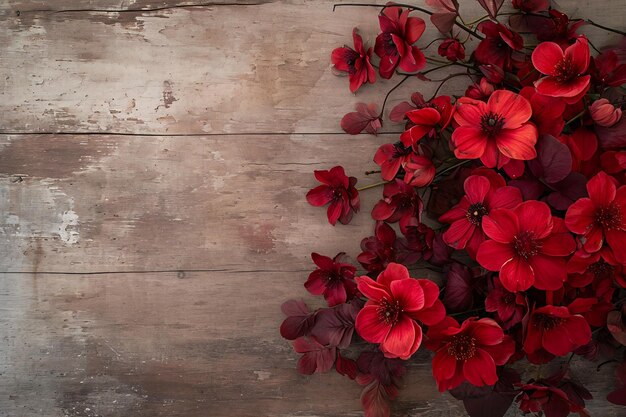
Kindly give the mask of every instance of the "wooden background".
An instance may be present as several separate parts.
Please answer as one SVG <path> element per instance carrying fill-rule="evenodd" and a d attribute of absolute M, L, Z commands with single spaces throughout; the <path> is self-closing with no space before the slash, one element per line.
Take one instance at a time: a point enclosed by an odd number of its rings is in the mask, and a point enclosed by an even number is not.
<path fill-rule="evenodd" d="M 333 255 L 341 249 L 356 257 L 360 238 L 372 233 L 368 212 L 380 191 L 365 191 L 363 213 L 349 226 L 330 227 L 322 210 L 308 206 L 303 196 L 315 183 L 310 172 L 340 164 L 356 176 L 375 165 L 370 161 L 378 144 L 395 140 L 397 135 L 349 137 L 341 132 L 338 119 L 358 101 L 379 101 L 391 84 L 382 83 L 351 96 L 346 79 L 333 76 L 328 57 L 333 48 L 349 42 L 352 26 L 358 26 L 371 45 L 377 30 L 376 10 L 340 8 L 333 13 L 331 1 L 218 1 L 202 4 L 178 0 L 21 0 L 4 0 L 0 5 L 0 299 L 0 416 L 301 416 L 360 416 L 359 386 L 335 374 L 302 377 L 295 370 L 296 355 L 278 333 L 281 302 L 298 296 L 310 300 L 302 285 L 312 266 L 309 255 L 312 250 Z M 436 392 L 427 353 L 418 353 L 396 407 L 396 416 L 462 416 L 462 404 Z M 626 4 L 623 0 L 560 0 L 561 7 L 575 17 L 581 13 L 605 24 L 623 28 Z M 603 398 L 614 379 L 610 365 L 600 375 L 576 358 L 574 365 L 598 399 L 588 405 L 594 416 L 618 416 L 621 410 L 607 406 Z M 433 87 L 415 80 L 411 88 L 432 93 Z M 606 33 L 586 29 L 587 33 L 606 43 Z M 481 16 L 474 4 L 465 0 L 471 16 Z M 405 98 L 401 93 L 390 104 Z"/>

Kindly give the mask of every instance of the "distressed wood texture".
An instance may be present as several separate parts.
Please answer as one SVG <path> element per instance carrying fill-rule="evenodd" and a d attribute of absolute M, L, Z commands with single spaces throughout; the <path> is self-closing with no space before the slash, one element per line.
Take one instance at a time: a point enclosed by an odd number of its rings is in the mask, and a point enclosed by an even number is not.
<path fill-rule="evenodd" d="M 280 1 L 80 0 L 48 1 L 8 0 L 0 5 L 0 219 L 0 416 L 112 416 L 309 417 L 360 416 L 359 386 L 335 374 L 303 377 L 294 369 L 297 357 L 278 333 L 283 300 L 307 296 L 302 284 L 311 268 L 310 251 L 332 254 L 343 250 L 355 258 L 360 238 L 373 232 L 369 213 L 379 191 L 363 192 L 363 213 L 347 226 L 328 226 L 323 209 L 308 207 L 303 194 L 315 184 L 310 171 L 342 164 L 354 176 L 374 167 L 371 157 L 379 144 L 397 139 L 396 126 L 386 126 L 384 135 L 350 137 L 341 133 L 337 120 L 358 101 L 378 101 L 392 84 L 384 82 L 351 97 L 345 79 L 333 75 L 328 64 L 331 48 L 350 42 L 351 28 L 357 25 L 371 44 L 376 32 L 376 10 L 340 8 L 332 13 L 332 1 Z M 394 413 L 398 416 L 461 416 L 463 406 L 449 395 L 436 393 L 427 353 L 421 352 L 413 363 Z M 614 382 L 610 364 L 598 375 L 592 367 L 575 358 L 575 373 L 598 398 L 588 406 L 594 416 L 619 416 L 621 411 L 602 400 Z M 623 1 L 560 0 L 563 9 L 576 17 L 579 9 L 598 22 L 623 27 L 626 5 Z M 613 41 L 603 31 L 584 29 L 601 44 Z M 434 86 L 412 79 L 412 88 L 431 94 Z M 481 14 L 473 3 L 463 2 L 471 17 Z M 401 93 L 392 95 L 391 104 L 406 98 Z M 463 81 L 458 79 L 452 91 L 463 91 Z"/>

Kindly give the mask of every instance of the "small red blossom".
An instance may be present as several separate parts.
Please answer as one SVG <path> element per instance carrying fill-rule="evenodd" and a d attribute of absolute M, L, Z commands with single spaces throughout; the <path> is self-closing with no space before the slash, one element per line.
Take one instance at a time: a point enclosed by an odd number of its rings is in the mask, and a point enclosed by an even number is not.
<path fill-rule="evenodd" d="M 619 108 L 617 108 L 606 99 L 602 97 L 601 99 L 594 101 L 590 107 L 589 111 L 593 120 L 597 125 L 605 127 L 610 127 L 614 125 L 619 121 L 622 116 L 622 110 Z"/>
<path fill-rule="evenodd" d="M 346 113 L 341 120 L 340 125 L 345 132 L 352 135 L 357 135 L 364 131 L 375 136 L 382 126 L 382 121 L 374 103 L 367 104 L 363 103 L 357 103 L 355 107 L 357 112 Z"/>
<path fill-rule="evenodd" d="M 535 86 L 540 94 L 552 97 L 572 98 L 576 101 L 583 94 L 587 91 L 590 85 L 590 75 L 585 75 L 589 67 L 590 53 L 587 38 L 580 36 L 573 45 L 569 46 L 563 50 L 559 45 L 553 42 L 544 42 L 538 45 L 532 54 L 532 62 L 536 69 L 546 76 L 535 82 Z"/>
<path fill-rule="evenodd" d="M 479 175 L 472 175 L 465 180 L 464 185 L 465 194 L 459 203 L 439 219 L 440 222 L 452 224 L 442 236 L 446 243 L 456 249 L 465 249 L 474 260 L 479 247 L 487 238 L 482 229 L 482 220 L 492 209 L 501 208 L 515 208 L 522 200 L 521 192 L 517 188 L 508 186 L 502 187 L 495 186 L 486 177 Z"/>
<path fill-rule="evenodd" d="M 565 218 L 565 223 L 568 229 L 581 236 L 580 240 L 585 250 L 590 253 L 599 251 L 605 242 L 612 250 L 618 262 L 626 263 L 626 210 L 626 186 L 617 187 L 614 179 L 602 171 L 587 182 L 588 198 L 581 198 L 568 208 Z"/>
<path fill-rule="evenodd" d="M 315 178 L 323 184 L 309 191 L 306 197 L 309 204 L 317 207 L 324 206 L 330 203 L 327 212 L 328 222 L 334 226 L 338 220 L 343 224 L 347 224 L 351 220 L 353 213 L 358 212 L 360 205 L 359 194 L 355 187 L 357 180 L 355 177 L 348 177 L 345 173 L 344 168 L 339 165 L 328 170 L 318 170 L 314 171 Z"/>
<path fill-rule="evenodd" d="M 350 85 L 350 91 L 354 93 L 364 84 L 368 82 L 373 84 L 376 80 L 376 72 L 370 61 L 372 53 L 372 48 L 365 49 L 362 38 L 358 33 L 356 28 L 353 28 L 353 35 L 354 49 L 347 46 L 334 49 L 331 55 L 331 60 L 335 68 L 340 71 L 347 72 L 349 77 Z"/>
<path fill-rule="evenodd" d="M 406 147 L 401 141 L 392 144 L 384 144 L 378 149 L 374 157 L 374 162 L 381 167 L 381 176 L 384 180 L 389 181 L 395 178 L 400 169 L 406 165 L 414 151 L 411 146 Z"/>
<path fill-rule="evenodd" d="M 577 20 L 570 20 L 568 16 L 555 9 L 548 10 L 548 18 L 541 16 L 528 21 L 531 23 L 531 30 L 537 35 L 537 39 L 541 42 L 547 41 L 551 41 L 556 43 L 563 47 L 567 47 L 572 41 L 578 37 L 576 32 L 580 26 L 584 25 L 585 21 L 581 19 Z"/>
<path fill-rule="evenodd" d="M 573 287 L 578 288 L 585 287 L 595 282 L 599 282 L 605 280 L 614 281 L 623 288 L 626 288 L 626 267 L 617 262 L 611 250 L 607 247 L 603 247 L 600 251 L 592 253 L 588 253 L 582 248 L 577 251 L 569 260 L 567 264 L 568 280 L 568 284 Z"/>
<path fill-rule="evenodd" d="M 436 133 L 435 129 L 438 128 L 442 130 L 446 128 L 451 121 L 455 109 L 451 102 L 450 96 L 439 96 L 424 105 L 424 107 L 414 110 L 409 111 L 404 115 L 412 122 L 412 126 L 402 134 L 400 138 L 405 146 L 415 145 L 426 135 L 433 137 Z"/>
<path fill-rule="evenodd" d="M 485 268 L 492 271 L 500 271 L 500 279 L 504 287 L 511 292 L 524 291 L 533 286 L 542 290 L 559 290 L 567 277 L 565 268 L 566 262 L 565 257 L 575 251 L 575 242 L 565 227 L 562 220 L 552 216 L 548 204 L 536 201 L 527 201 L 520 204 L 514 209 L 495 209 L 483 218 L 483 229 L 486 235 L 493 240 L 484 241 L 479 248 L 476 259 Z"/>
<path fill-rule="evenodd" d="M 507 71 L 510 70 L 515 62 L 524 61 L 518 51 L 521 51 L 523 47 L 523 40 L 521 36 L 504 25 L 490 21 L 486 21 L 478 24 L 478 30 L 485 34 L 486 38 L 479 43 L 474 53 L 475 59 L 482 64 L 490 64 L 495 65 Z"/>
<path fill-rule="evenodd" d="M 419 222 L 423 208 L 423 204 L 416 192 L 414 187 L 405 183 L 404 181 L 397 179 L 395 181 L 385 184 L 383 191 L 383 200 L 380 200 L 374 207 L 372 211 L 372 217 L 376 220 L 392 223 L 399 221 L 400 229 L 405 234 L 408 226 L 416 226 Z"/>
<path fill-rule="evenodd" d="M 529 122 L 532 114 L 531 104 L 523 97 L 507 90 L 497 90 L 489 98 L 487 103 L 467 98 L 460 98 L 454 118 L 455 122 L 459 125 L 452 134 L 452 140 L 455 146 L 455 156 L 460 159 L 472 159 L 479 158 L 487 168 L 500 167 L 507 163 L 510 159 L 523 160 L 529 160 L 536 157 L 535 145 L 537 141 L 538 134 L 535 125 Z"/>
<path fill-rule="evenodd" d="M 528 302 L 524 294 L 520 293 L 513 293 L 509 291 L 501 284 L 500 280 L 496 277 L 493 282 L 493 288 L 488 294 L 485 300 L 485 310 L 494 313 L 497 320 L 502 326 L 506 330 L 521 322 L 528 309 Z"/>
<path fill-rule="evenodd" d="M 566 417 L 572 412 L 578 412 L 581 417 L 589 416 L 588 412 L 584 409 L 585 404 L 584 400 L 592 398 L 591 394 L 583 387 L 570 380 L 553 381 L 549 380 L 531 380 L 525 384 L 519 384 L 521 392 L 515 401 L 519 403 L 519 409 L 525 413 L 543 413 L 547 417 Z"/>
<path fill-rule="evenodd" d="M 526 334 L 524 342 L 524 350 L 527 354 L 531 362 L 548 362 L 544 360 L 534 360 L 533 354 L 540 354 L 542 350 L 551 355 L 558 356 L 563 356 L 588 343 L 591 339 L 591 330 L 588 323 L 583 316 L 576 314 L 571 314 L 567 307 L 548 305 L 537 309 L 532 312 L 526 328 Z"/>
<path fill-rule="evenodd" d="M 321 255 L 317 253 L 312 253 L 311 258 L 318 268 L 310 274 L 304 285 L 309 292 L 314 295 L 323 295 L 330 307 L 344 303 L 355 295 L 356 291 L 356 283 L 353 281 L 356 269 L 353 265 L 341 261 L 345 253 L 340 253 L 333 258 Z"/>
<path fill-rule="evenodd" d="M 406 267 L 391 262 L 375 281 L 365 276 L 356 278 L 359 290 L 368 300 L 357 316 L 355 327 L 361 337 L 371 343 L 380 344 L 380 348 L 386 357 L 407 359 L 416 352 L 422 342 L 422 330 L 418 321 L 428 325 L 433 325 L 441 321 L 445 315 L 445 310 L 441 302 L 438 298 L 439 292 L 437 285 L 428 280 L 411 278 Z"/>
<path fill-rule="evenodd" d="M 454 38 L 448 38 L 441 43 L 438 48 L 438 54 L 452 62 L 456 62 L 457 60 L 461 60 L 461 61 L 465 59 L 465 49 L 462 43 L 458 39 Z"/>
<path fill-rule="evenodd" d="M 413 153 L 410 156 L 404 167 L 405 171 L 404 181 L 414 187 L 424 187 L 429 185 L 433 180 L 436 173 L 436 169 L 431 159 L 425 155 Z"/>
<path fill-rule="evenodd" d="M 380 273 L 389 263 L 394 262 L 406 265 L 411 265 L 420 260 L 424 255 L 428 254 L 432 243 L 432 231 L 425 230 L 418 225 L 419 232 L 414 237 L 412 233 L 406 235 L 412 236 L 410 239 L 398 238 L 393 228 L 386 223 L 380 221 L 376 223 L 375 232 L 375 236 L 364 238 L 361 242 L 361 248 L 362 252 L 357 256 L 357 260 L 369 273 L 374 275 Z M 415 226 L 407 226 L 412 230 Z M 427 236 L 429 240 L 423 241 Z"/>
<path fill-rule="evenodd" d="M 469 86 L 465 92 L 465 96 L 475 100 L 487 101 L 489 97 L 495 90 L 494 86 L 483 76 L 478 84 L 474 84 Z"/>
<path fill-rule="evenodd" d="M 399 7 L 392 6 L 384 9 L 379 16 L 379 22 L 382 33 L 377 36 L 375 46 L 375 53 L 381 58 L 379 70 L 381 76 L 386 79 L 390 79 L 397 67 L 406 72 L 416 72 L 425 66 L 426 60 L 423 54 L 417 47 L 412 45 L 421 37 L 425 29 L 425 23 L 421 18 L 409 16 L 410 10 L 404 10 Z"/>
<path fill-rule="evenodd" d="M 496 365 L 504 365 L 515 352 L 515 343 L 511 337 L 506 335 L 500 327 L 494 320 L 487 318 L 480 319 L 468 318 L 460 326 L 454 318 L 447 316 L 443 322 L 429 329 L 427 347 L 435 352 L 432 364 L 433 374 L 440 392 L 457 387 L 465 380 L 476 386 L 493 385 L 499 380 L 496 371 Z"/>
<path fill-rule="evenodd" d="M 604 86 L 613 87 L 618 87 L 625 83 L 626 83 L 626 63 L 620 63 L 620 60 L 615 50 L 610 50 L 600 54 L 594 58 L 592 58 L 590 72 L 594 81 Z"/>

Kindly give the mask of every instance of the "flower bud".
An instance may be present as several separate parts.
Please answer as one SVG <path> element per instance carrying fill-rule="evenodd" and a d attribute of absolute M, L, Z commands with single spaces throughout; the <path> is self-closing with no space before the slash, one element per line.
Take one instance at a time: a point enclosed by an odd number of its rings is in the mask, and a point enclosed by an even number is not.
<path fill-rule="evenodd" d="M 597 125 L 605 127 L 610 127 L 616 124 L 620 119 L 623 111 L 619 108 L 615 108 L 607 99 L 603 98 L 593 102 L 590 108 L 591 117 Z"/>

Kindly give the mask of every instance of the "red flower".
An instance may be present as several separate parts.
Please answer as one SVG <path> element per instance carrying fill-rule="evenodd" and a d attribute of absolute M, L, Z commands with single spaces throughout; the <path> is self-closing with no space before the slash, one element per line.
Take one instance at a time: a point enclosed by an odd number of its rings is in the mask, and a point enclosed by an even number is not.
<path fill-rule="evenodd" d="M 401 134 L 400 138 L 404 145 L 408 146 L 417 144 L 425 135 L 434 136 L 436 132 L 435 128 L 439 127 L 442 130 L 448 126 L 452 118 L 454 111 L 454 107 L 451 103 L 451 98 L 448 96 L 439 96 L 424 105 L 424 107 L 414 110 L 408 111 L 405 115 L 414 125 Z"/>
<path fill-rule="evenodd" d="M 583 249 L 579 249 L 570 259 L 567 264 L 568 280 L 569 285 L 576 288 L 581 288 L 603 280 L 614 280 L 621 288 L 626 288 L 626 267 L 617 262 L 611 250 L 607 247 L 603 247 L 600 251 L 589 254 Z"/>
<path fill-rule="evenodd" d="M 482 77 L 479 84 L 474 84 L 469 86 L 466 91 L 464 95 L 469 98 L 477 100 L 486 101 L 489 97 L 494 91 L 494 86 L 484 77 Z"/>
<path fill-rule="evenodd" d="M 510 336 L 505 336 L 503 331 L 494 320 L 487 318 L 479 319 L 469 318 L 460 325 L 452 318 L 448 316 L 442 323 L 429 329 L 427 347 L 436 352 L 432 364 L 433 375 L 436 381 L 440 392 L 457 387 L 465 380 L 476 386 L 492 385 L 497 382 L 496 365 L 504 365 L 515 351 L 515 343 Z"/>
<path fill-rule="evenodd" d="M 379 22 L 382 32 L 377 36 L 375 46 L 375 53 L 381 58 L 379 70 L 380 74 L 383 78 L 390 79 L 398 65 L 404 72 L 416 72 L 425 66 L 426 61 L 424 55 L 417 47 L 413 45 L 421 36 L 425 29 L 425 23 L 421 18 L 408 16 L 410 12 L 399 7 L 386 7 L 379 16 Z"/>
<path fill-rule="evenodd" d="M 344 168 L 340 166 L 336 166 L 329 170 L 318 170 L 314 171 L 315 178 L 323 184 L 311 190 L 307 194 L 307 201 L 312 205 L 318 207 L 330 203 L 327 212 L 327 216 L 330 224 L 335 225 L 338 219 L 343 224 L 347 224 L 351 220 L 353 213 L 358 211 L 360 207 L 359 195 L 355 187 L 357 180 L 355 177 L 348 177 L 345 173 Z"/>
<path fill-rule="evenodd" d="M 479 175 L 472 175 L 465 180 L 464 185 L 465 195 L 458 204 L 440 218 L 440 222 L 451 224 L 450 228 L 443 234 L 443 238 L 446 243 L 456 249 L 466 249 L 470 256 L 475 259 L 478 247 L 487 239 L 482 229 L 482 218 L 495 208 L 515 208 L 522 200 L 521 192 L 517 188 L 508 186 L 502 187 L 495 186 L 486 177 Z"/>
<path fill-rule="evenodd" d="M 404 181 L 412 186 L 419 187 L 424 187 L 428 185 L 433 181 L 436 171 L 436 169 L 431 159 L 425 155 L 412 153 L 409 158 L 404 167 L 406 173 L 404 177 Z"/>
<path fill-rule="evenodd" d="M 594 58 L 592 58 L 590 72 L 595 82 L 599 83 L 605 86 L 614 87 L 618 87 L 625 83 L 626 83 L 626 63 L 620 64 L 620 60 L 614 49 L 600 54 Z"/>
<path fill-rule="evenodd" d="M 591 394 L 583 387 L 568 380 L 558 384 L 560 388 L 558 388 L 548 380 L 542 380 L 536 381 L 532 380 L 520 387 L 521 392 L 515 401 L 519 403 L 519 409 L 526 414 L 531 413 L 538 415 L 543 411 L 543 415 L 547 417 L 565 417 L 572 412 L 577 412 L 582 416 L 589 416 L 584 407 L 584 399 L 592 399 Z M 566 389 L 571 392 L 571 395 L 565 392 Z"/>
<path fill-rule="evenodd" d="M 495 65 L 507 71 L 511 69 L 514 61 L 523 61 L 522 56 L 518 57 L 518 51 L 522 50 L 523 46 L 523 40 L 520 35 L 512 31 L 504 25 L 490 21 L 486 21 L 479 24 L 478 29 L 487 36 L 480 42 L 475 51 L 474 55 L 477 61 L 482 64 L 490 64 Z"/>
<path fill-rule="evenodd" d="M 375 281 L 368 277 L 356 277 L 358 288 L 368 300 L 363 308 L 358 314 L 355 325 L 357 331 L 363 339 L 371 343 L 380 343 L 380 348 L 386 357 L 408 359 L 420 346 L 422 339 L 422 330 L 417 320 L 429 325 L 433 325 L 441 321 L 445 315 L 445 310 L 442 303 L 438 300 L 439 292 L 437 285 L 428 280 L 411 278 L 406 267 L 391 262 Z"/>
<path fill-rule="evenodd" d="M 353 28 L 353 33 L 354 49 L 347 46 L 334 49 L 331 55 L 331 60 L 336 69 L 340 71 L 347 72 L 349 76 L 350 86 L 351 92 L 356 92 L 365 82 L 374 83 L 376 79 L 376 73 L 374 68 L 370 62 L 372 51 L 370 47 L 366 52 L 362 38 L 357 32 L 357 28 Z"/>
<path fill-rule="evenodd" d="M 452 62 L 456 62 L 458 60 L 465 60 L 465 49 L 462 43 L 458 39 L 454 38 L 448 38 L 441 43 L 438 48 L 438 54 Z"/>
<path fill-rule="evenodd" d="M 494 288 L 488 294 L 485 300 L 485 309 L 486 311 L 495 313 L 497 320 L 501 323 L 502 327 L 506 330 L 521 322 L 528 309 L 528 303 L 526 297 L 521 293 L 512 293 L 505 289 L 497 276 L 494 280 Z"/>
<path fill-rule="evenodd" d="M 374 207 L 372 211 L 372 216 L 374 220 L 385 221 L 391 223 L 399 221 L 400 229 L 405 234 L 408 226 L 417 226 L 423 208 L 423 204 L 416 192 L 414 187 L 407 184 L 403 180 L 396 179 L 395 181 L 385 184 L 383 191 L 383 195 L 384 199 L 379 201 Z"/>
<path fill-rule="evenodd" d="M 567 307 L 549 305 L 536 309 L 532 312 L 526 329 L 526 334 L 524 342 L 524 350 L 529 356 L 529 361 L 533 359 L 532 355 L 543 350 L 552 355 L 558 356 L 562 356 L 588 343 L 591 339 L 591 330 L 586 320 L 580 315 L 572 315 Z"/>
<path fill-rule="evenodd" d="M 504 209 L 495 209 L 483 218 L 483 231 L 493 240 L 485 241 L 479 248 L 476 259 L 486 269 L 500 272 L 500 279 L 504 287 L 511 292 L 524 291 L 533 286 L 542 290 L 559 290 L 567 277 L 565 269 L 566 261 L 564 257 L 575 251 L 575 242 L 565 227 L 562 220 L 552 216 L 548 204 L 536 201 L 527 201 L 518 205 L 514 210 Z"/>
<path fill-rule="evenodd" d="M 610 127 L 616 124 L 620 119 L 622 115 L 622 110 L 619 108 L 615 108 L 606 98 L 601 98 L 601 99 L 594 101 L 590 107 L 590 113 L 593 120 L 597 125 L 605 127 Z"/>
<path fill-rule="evenodd" d="M 555 42 L 543 42 L 536 47 L 532 54 L 532 62 L 536 69 L 547 76 L 536 81 L 535 85 L 539 93 L 548 96 L 555 97 L 574 98 L 574 101 L 588 90 L 590 83 L 590 75 L 585 75 L 589 66 L 590 55 L 588 43 L 585 37 L 580 36 L 575 43 L 564 50 Z"/>
<path fill-rule="evenodd" d="M 384 144 L 378 149 L 374 157 L 374 162 L 381 167 L 381 177 L 387 181 L 394 179 L 400 168 L 405 166 L 413 153 L 412 147 L 410 146 L 406 147 L 402 142 L 397 142 L 393 144 Z"/>
<path fill-rule="evenodd" d="M 626 186 L 617 187 L 614 179 L 602 171 L 587 182 L 588 198 L 581 198 L 568 208 L 565 218 L 565 223 L 568 229 L 577 234 L 582 235 L 580 239 L 584 249 L 589 253 L 598 252 L 605 241 L 612 250 L 618 262 L 626 263 L 626 210 Z"/>
<path fill-rule="evenodd" d="M 375 230 L 375 236 L 364 238 L 361 242 L 361 247 L 362 251 L 357 258 L 358 262 L 371 274 L 378 274 L 391 262 L 401 263 L 405 265 L 410 265 L 416 262 L 424 256 L 433 254 L 430 251 L 433 240 L 433 232 L 425 226 L 419 224 L 413 233 L 407 233 L 408 239 L 397 238 L 394 230 L 386 223 L 378 221 L 376 225 Z M 416 226 L 407 226 L 412 231 Z"/>
<path fill-rule="evenodd" d="M 536 157 L 535 145 L 537 141 L 537 129 L 533 124 L 528 122 L 532 115 L 531 104 L 523 97 L 506 90 L 497 90 L 489 98 L 487 103 L 467 98 L 460 98 L 454 118 L 455 122 L 459 124 L 452 134 L 452 140 L 456 148 L 454 152 L 458 159 L 471 159 L 480 158 L 484 165 L 490 168 L 506 164 L 510 159 L 529 160 Z"/>
<path fill-rule="evenodd" d="M 541 16 L 527 20 L 531 25 L 531 30 L 537 35 L 537 39 L 541 42 L 547 41 L 551 41 L 565 47 L 569 45 L 570 41 L 577 38 L 576 32 L 578 28 L 586 23 L 583 19 L 571 21 L 567 15 L 554 9 L 548 11 L 549 17 Z"/>
<path fill-rule="evenodd" d="M 353 265 L 341 262 L 345 254 L 341 252 L 333 258 L 321 255 L 317 253 L 312 253 L 311 258 L 318 268 L 310 274 L 304 285 L 309 292 L 314 295 L 323 295 L 330 307 L 344 303 L 351 298 L 356 292 L 356 285 L 353 280 L 356 269 Z"/>

